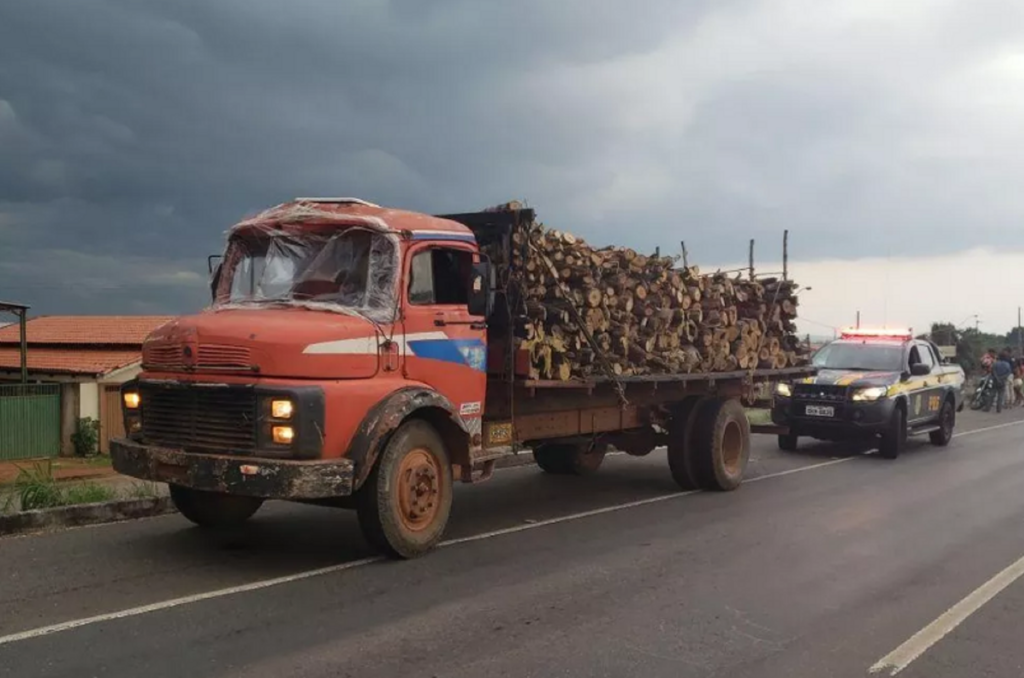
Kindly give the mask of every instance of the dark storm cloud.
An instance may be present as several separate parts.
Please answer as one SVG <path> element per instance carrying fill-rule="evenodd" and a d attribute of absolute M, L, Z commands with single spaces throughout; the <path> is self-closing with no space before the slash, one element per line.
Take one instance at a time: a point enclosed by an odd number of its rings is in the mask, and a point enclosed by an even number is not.
<path fill-rule="evenodd" d="M 1001 128 L 1024 104 L 1016 95 L 971 104 L 997 84 L 1012 92 L 1022 73 L 999 61 L 1021 18 L 1013 3 L 986 3 L 986 13 L 960 13 L 910 1 L 900 6 L 865 0 L 842 12 L 812 2 L 562 0 L 483 3 L 478 0 L 307 2 L 242 1 L 13 0 L 0 6 L 0 296 L 26 300 L 42 311 L 184 310 L 204 303 L 205 254 L 218 248 L 223 230 L 240 216 L 296 195 L 350 195 L 426 211 L 467 210 L 515 197 L 528 198 L 546 220 L 599 242 L 622 241 L 638 247 L 675 247 L 682 237 L 703 262 L 742 258 L 747 237 L 777 240 L 781 228 L 793 228 L 795 250 L 806 258 L 942 251 L 987 243 L 1024 216 L 1012 188 L 1020 161 L 1005 148 L 1012 127 Z"/>

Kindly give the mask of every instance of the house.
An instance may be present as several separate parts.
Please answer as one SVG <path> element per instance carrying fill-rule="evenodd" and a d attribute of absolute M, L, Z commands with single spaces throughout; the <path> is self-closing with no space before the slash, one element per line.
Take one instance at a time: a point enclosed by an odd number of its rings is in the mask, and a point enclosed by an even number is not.
<path fill-rule="evenodd" d="M 54 384 L 60 387 L 60 429 L 61 453 L 72 453 L 71 436 L 80 418 L 91 418 L 100 422 L 100 448 L 106 452 L 108 439 L 123 433 L 118 386 L 141 372 L 141 344 L 152 331 L 172 319 L 168 316 L 42 316 L 27 321 L 27 359 L 29 382 L 37 384 Z M 0 383 L 18 382 L 21 377 L 19 326 L 0 327 Z"/>

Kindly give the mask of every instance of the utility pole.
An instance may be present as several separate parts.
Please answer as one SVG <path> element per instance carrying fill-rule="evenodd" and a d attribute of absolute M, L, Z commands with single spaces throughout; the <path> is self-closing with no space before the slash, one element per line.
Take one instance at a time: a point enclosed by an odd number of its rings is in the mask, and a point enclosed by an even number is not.
<path fill-rule="evenodd" d="M 1022 329 L 1021 308 L 1022 307 L 1018 306 L 1018 323 L 1017 327 L 1018 349 L 1018 357 L 1024 357 L 1024 335 L 1022 335 Z"/>
<path fill-rule="evenodd" d="M 860 329 L 860 312 L 859 309 L 856 313 L 856 329 Z"/>

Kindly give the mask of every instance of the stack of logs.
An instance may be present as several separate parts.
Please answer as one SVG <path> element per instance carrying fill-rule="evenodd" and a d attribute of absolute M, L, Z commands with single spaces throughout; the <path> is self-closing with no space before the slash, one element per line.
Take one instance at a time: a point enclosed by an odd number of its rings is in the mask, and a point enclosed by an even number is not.
<path fill-rule="evenodd" d="M 753 279 L 744 275 L 702 274 L 695 266 L 678 268 L 676 258 L 644 255 L 624 247 L 593 248 L 575 236 L 531 222 L 513 232 L 511 278 L 519 293 L 520 310 L 515 331 L 517 346 L 530 354 L 530 378 L 565 381 L 596 376 L 634 376 L 654 374 L 776 369 L 805 364 L 807 351 L 795 335 L 794 319 L 797 312 L 796 283 L 775 278 Z"/>

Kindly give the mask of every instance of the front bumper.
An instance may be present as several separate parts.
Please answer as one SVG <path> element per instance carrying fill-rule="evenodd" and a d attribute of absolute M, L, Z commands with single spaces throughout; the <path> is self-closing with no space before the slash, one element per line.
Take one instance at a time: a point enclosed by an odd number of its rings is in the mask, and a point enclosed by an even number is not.
<path fill-rule="evenodd" d="M 829 440 L 840 440 L 847 437 L 858 437 L 883 433 L 890 421 L 897 402 L 891 398 L 885 398 L 871 402 L 859 402 L 849 401 L 820 403 L 802 400 L 776 398 L 772 410 L 772 419 L 776 425 L 788 427 L 790 433 Z M 821 405 L 835 407 L 835 417 L 827 418 L 808 416 L 804 413 L 807 405 Z"/>
<path fill-rule="evenodd" d="M 354 464 L 349 459 L 315 460 L 287 460 L 191 453 L 176 449 L 153 446 L 123 439 L 117 439 L 110 442 L 110 453 L 114 469 L 122 474 L 141 479 L 168 483 L 198 490 L 271 499 L 321 499 L 351 495 L 353 490 Z"/>

